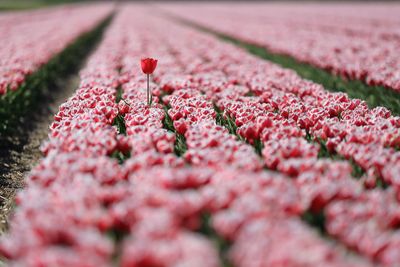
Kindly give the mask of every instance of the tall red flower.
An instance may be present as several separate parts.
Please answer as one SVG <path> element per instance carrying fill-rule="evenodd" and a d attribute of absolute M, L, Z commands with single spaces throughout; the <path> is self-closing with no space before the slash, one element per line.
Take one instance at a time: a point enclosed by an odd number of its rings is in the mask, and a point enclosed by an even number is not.
<path fill-rule="evenodd" d="M 150 73 L 151 75 L 154 71 L 157 65 L 157 60 L 152 58 L 143 58 L 145 59 L 141 59 L 141 66 L 143 73 L 145 73 L 147 76 L 147 102 L 149 107 L 151 106 L 152 102 L 152 95 L 150 91 Z"/>
<path fill-rule="evenodd" d="M 157 64 L 157 60 L 152 58 L 143 58 L 145 59 L 141 59 L 141 66 L 143 73 L 144 73 L 148 75 L 153 73 L 156 68 Z"/>

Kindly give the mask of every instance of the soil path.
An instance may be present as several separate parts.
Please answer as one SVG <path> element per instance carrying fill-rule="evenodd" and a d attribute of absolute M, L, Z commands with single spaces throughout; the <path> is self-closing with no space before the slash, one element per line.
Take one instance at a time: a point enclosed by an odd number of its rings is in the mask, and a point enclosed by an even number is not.
<path fill-rule="evenodd" d="M 19 189 L 23 188 L 25 175 L 36 165 L 42 156 L 39 148 L 42 142 L 48 138 L 49 126 L 53 120 L 54 114 L 58 111 L 58 107 L 69 98 L 78 87 L 79 83 L 79 76 L 75 74 L 63 81 L 59 88 L 55 88 L 52 94 L 44 99 L 40 108 L 21 122 L 18 131 L 19 135 L 3 138 L 0 137 L 0 235 L 6 231 L 8 226 L 7 221 L 8 216 L 14 205 L 14 198 L 16 193 Z"/>

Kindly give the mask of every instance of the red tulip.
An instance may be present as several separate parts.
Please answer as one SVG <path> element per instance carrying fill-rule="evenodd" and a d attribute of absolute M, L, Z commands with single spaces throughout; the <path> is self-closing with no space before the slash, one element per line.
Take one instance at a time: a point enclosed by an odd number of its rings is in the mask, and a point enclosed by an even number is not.
<path fill-rule="evenodd" d="M 148 75 L 153 73 L 157 65 L 157 60 L 152 58 L 143 58 L 145 59 L 141 59 L 141 66 L 143 73 L 147 74 Z"/>
<path fill-rule="evenodd" d="M 150 73 L 151 75 L 154 71 L 157 65 L 157 60 L 152 58 L 143 58 L 145 59 L 141 59 L 141 66 L 143 73 L 145 73 L 147 76 L 147 102 L 149 107 L 151 106 L 152 100 L 152 95 L 150 91 Z"/>

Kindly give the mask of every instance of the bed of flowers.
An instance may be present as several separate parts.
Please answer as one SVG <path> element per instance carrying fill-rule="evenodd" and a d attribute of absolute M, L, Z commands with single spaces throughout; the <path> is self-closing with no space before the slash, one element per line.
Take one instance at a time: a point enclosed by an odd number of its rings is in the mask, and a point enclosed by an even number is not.
<path fill-rule="evenodd" d="M 0 15 L 0 35 L 3 41 L 0 51 L 0 137 L 3 149 L 7 149 L 12 146 L 7 138 L 29 128 L 27 122 L 34 121 L 35 116 L 39 116 L 42 106 L 57 95 L 58 89 L 64 86 L 66 79 L 79 69 L 80 65 L 98 40 L 111 17 L 114 9 L 112 4 L 103 4 L 99 5 L 75 5 L 51 8 L 35 11 L 5 13 Z"/>
<path fill-rule="evenodd" d="M 370 85 L 381 85 L 400 92 L 400 60 L 398 54 L 398 48 L 400 40 L 400 34 L 398 30 L 400 23 L 398 16 L 400 6 L 393 4 L 378 4 L 364 5 L 360 4 L 342 5 L 335 3 L 328 4 L 298 5 L 243 4 L 232 5 L 214 4 L 206 5 L 202 4 L 186 5 L 161 5 L 162 8 L 177 16 L 248 42 L 266 47 L 272 52 L 290 55 L 300 61 L 309 63 L 347 78 L 364 80 Z"/>
<path fill-rule="evenodd" d="M 0 96 L 5 94 L 9 91 L 14 91 L 18 89 L 25 80 L 26 76 L 33 73 L 50 60 L 55 55 L 63 50 L 79 36 L 92 29 L 111 12 L 112 5 L 103 4 L 105 5 L 69 6 L 38 11 L 23 12 L 23 14 L 16 13 L 12 13 L 0 16 L 0 39 L 3 40 L 0 50 Z"/>
<path fill-rule="evenodd" d="M 238 135 L 253 144 L 260 141 L 263 145 L 261 152 L 265 167 L 296 178 L 296 184 L 309 208 L 315 212 L 325 207 L 326 221 L 326 230 L 331 236 L 336 236 L 349 246 L 375 259 L 385 262 L 394 259 L 387 259 L 397 241 L 395 231 L 397 227 L 381 227 L 381 222 L 388 220 L 389 212 L 383 217 L 384 205 L 373 212 L 368 208 L 377 205 L 376 200 L 385 198 L 395 206 L 398 200 L 398 188 L 395 183 L 398 177 L 399 155 L 397 142 L 399 134 L 399 118 L 391 115 L 384 107 L 371 110 L 360 100 L 352 100 L 342 93 L 329 93 L 319 86 L 300 79 L 296 74 L 250 56 L 233 47 L 220 42 L 216 39 L 186 28 L 171 25 L 170 28 L 181 33 L 182 38 L 164 36 L 174 48 L 180 40 L 182 46 L 174 53 L 182 55 L 177 62 L 182 62 L 192 54 L 201 57 L 193 71 L 192 60 L 187 60 L 185 65 L 189 66 L 189 73 L 178 84 L 164 85 L 169 90 L 173 88 L 193 88 L 192 92 L 197 88 L 223 112 L 223 116 L 233 119 Z M 322 146 L 332 155 L 341 155 L 345 158 L 352 159 L 367 172 L 357 182 L 351 175 L 352 171 L 348 162 L 323 159 L 319 156 Z M 354 219 L 344 210 L 353 208 L 359 212 L 360 219 L 353 223 Z M 385 191 L 380 189 L 366 190 L 375 187 L 382 180 L 392 186 Z M 344 228 L 336 228 L 340 220 L 349 226 Z M 362 234 L 367 230 L 371 235 L 367 237 Z M 373 230 L 368 228 L 372 225 L 380 226 Z M 351 238 L 348 233 L 355 233 Z M 343 203 L 343 199 L 350 200 Z"/>
<path fill-rule="evenodd" d="M 399 138 L 400 118 L 392 116 L 386 108 L 369 109 L 363 101 L 349 98 L 344 93 L 330 93 L 320 86 L 301 79 L 295 73 L 254 57 L 209 35 L 150 13 L 148 8 L 136 6 L 122 6 L 108 29 L 101 43 L 80 74 L 81 82 L 75 94 L 61 105 L 50 128 L 49 139 L 42 147 L 44 157 L 28 176 L 25 189 L 18 194 L 16 210 L 11 220 L 9 233 L 0 240 L 0 252 L 10 266 L 192 266 L 256 266 L 396 266 L 400 260 L 399 217 Z M 321 215 L 325 218 L 320 223 L 322 234 L 313 226 L 312 220 Z M 354 177 L 354 167 L 362 168 L 361 177 Z M 159 60 L 140 60 L 146 54 Z"/>

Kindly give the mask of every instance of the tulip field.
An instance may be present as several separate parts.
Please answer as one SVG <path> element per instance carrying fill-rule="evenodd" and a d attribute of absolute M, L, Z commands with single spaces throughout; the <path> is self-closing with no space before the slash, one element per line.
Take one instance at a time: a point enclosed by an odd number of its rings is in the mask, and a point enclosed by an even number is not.
<path fill-rule="evenodd" d="M 325 5 L 299 5 L 295 8 L 290 5 L 270 5 L 260 4 L 247 6 L 243 5 L 238 5 L 228 8 L 223 3 L 218 5 L 201 5 L 178 6 L 169 8 L 172 12 L 211 28 L 245 40 L 265 46 L 275 52 L 288 54 L 300 61 L 309 62 L 319 67 L 350 78 L 364 80 L 371 85 L 383 85 L 391 88 L 396 91 L 400 91 L 400 59 L 398 53 L 398 45 L 400 34 L 398 26 L 400 22 L 399 14 L 400 10 L 399 6 L 364 5 L 366 6 L 329 4 Z"/>
<path fill-rule="evenodd" d="M 9 217 L 7 230 L 0 238 L 0 257 L 7 266 L 19 267 L 66 266 L 96 267 L 105 266 L 142 267 L 400 267 L 400 118 L 392 106 L 369 106 L 365 99 L 357 99 L 302 77 L 295 71 L 259 57 L 213 33 L 220 32 L 242 41 L 267 47 L 272 53 L 282 53 L 347 80 L 358 80 L 367 85 L 391 91 L 395 101 L 400 101 L 400 5 L 365 6 L 335 5 L 308 4 L 302 8 L 290 9 L 290 4 L 231 4 L 185 4 L 159 3 L 155 4 L 81 4 L 28 11 L 0 13 L 0 34 L 6 42 L 0 48 L 0 105 L 0 118 L 6 118 L 19 97 L 30 98 L 31 78 L 67 47 L 105 21 L 109 21 L 96 47 L 92 49 L 78 73 L 79 83 L 73 95 L 60 105 L 41 147 L 42 157 L 25 176 L 24 185 L 15 195 L 15 206 Z M 8 128 L 3 134 L 19 134 Z"/>

